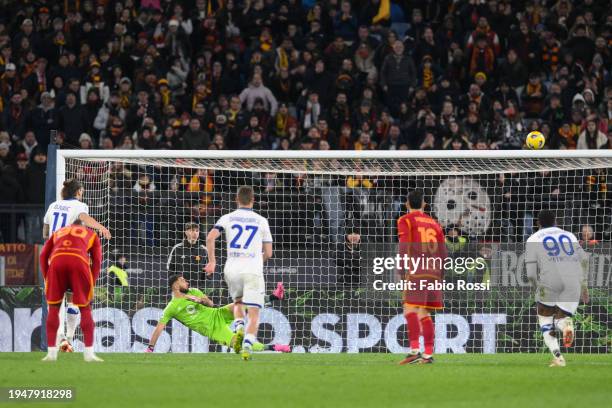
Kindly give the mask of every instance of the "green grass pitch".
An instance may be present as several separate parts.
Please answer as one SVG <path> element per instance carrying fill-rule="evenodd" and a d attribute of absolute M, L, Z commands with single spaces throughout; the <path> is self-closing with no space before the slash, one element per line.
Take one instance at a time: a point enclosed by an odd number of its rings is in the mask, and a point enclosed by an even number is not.
<path fill-rule="evenodd" d="M 0 353 L 0 387 L 70 387 L 76 390 L 76 400 L 68 403 L 50 403 L 51 407 L 157 407 L 189 406 L 222 408 L 243 406 L 248 408 L 341 407 L 361 408 L 370 407 L 511 407 L 515 408 L 538 407 L 609 407 L 612 400 L 612 355 L 594 355 L 566 354 L 568 367 L 551 369 L 547 365 L 550 359 L 548 354 L 438 355 L 434 365 L 416 366 L 398 366 L 401 355 L 381 354 L 257 354 L 250 362 L 243 362 L 235 354 L 100 354 L 107 361 L 99 364 L 85 364 L 80 353 L 62 354 L 56 363 L 41 363 L 42 353 Z M 41 403 L 13 405 L 40 407 L 49 404 Z"/>

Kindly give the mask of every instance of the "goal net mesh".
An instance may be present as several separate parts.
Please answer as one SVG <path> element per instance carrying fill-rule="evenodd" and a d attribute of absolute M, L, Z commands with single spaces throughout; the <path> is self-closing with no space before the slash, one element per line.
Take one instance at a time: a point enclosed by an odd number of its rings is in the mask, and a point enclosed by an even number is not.
<path fill-rule="evenodd" d="M 542 158 L 338 159 L 220 159 L 163 157 L 157 158 L 102 159 L 66 158 L 65 177 L 83 181 L 90 214 L 110 229 L 114 238 L 103 241 L 104 263 L 95 293 L 96 347 L 99 351 L 143 351 L 170 295 L 168 285 L 168 258 L 172 248 L 184 239 L 184 225 L 192 221 L 200 226 L 200 244 L 205 245 L 205 235 L 220 216 L 235 209 L 235 192 L 240 185 L 253 185 L 256 195 L 255 210 L 269 220 L 274 241 L 274 256 L 264 267 L 268 293 L 282 280 L 286 289 L 285 299 L 268 305 L 261 314 L 260 339 L 267 344 L 292 344 L 294 352 L 407 352 L 408 346 L 401 291 L 376 290 L 375 258 L 394 256 L 397 250 L 396 219 L 405 213 L 406 196 L 411 189 L 423 189 L 428 211 L 444 227 L 450 256 L 470 254 L 486 261 L 485 270 L 444 271 L 447 282 L 489 283 L 489 291 L 445 290 L 444 309 L 435 314 L 436 353 L 543 352 L 543 343 L 538 328 L 532 289 L 526 276 L 524 262 L 525 239 L 535 231 L 537 214 L 542 207 L 556 211 L 559 226 L 576 234 L 590 255 L 588 279 L 590 301 L 581 303 L 575 316 L 576 336 L 574 352 L 608 353 L 611 341 L 610 305 L 612 211 L 608 187 L 612 158 Z M 222 274 L 226 242 L 217 244 L 217 270 L 211 278 L 204 275 L 205 257 L 184 254 L 174 259 L 174 268 L 188 274 L 191 286 L 199 288 L 219 306 L 231 302 Z M 156 351 L 187 352 L 226 351 L 174 320 L 159 340 Z M 391 282 L 393 272 L 384 272 Z"/>

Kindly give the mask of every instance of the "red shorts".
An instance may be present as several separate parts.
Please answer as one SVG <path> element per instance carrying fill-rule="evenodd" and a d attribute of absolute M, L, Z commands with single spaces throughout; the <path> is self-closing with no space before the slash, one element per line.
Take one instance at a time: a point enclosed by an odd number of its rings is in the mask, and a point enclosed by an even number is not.
<path fill-rule="evenodd" d="M 92 274 L 89 266 L 81 259 L 77 257 L 68 255 L 55 256 L 51 261 L 45 280 L 45 295 L 48 304 L 52 305 L 61 303 L 67 290 L 72 290 L 72 303 L 76 306 L 83 307 L 88 305 L 93 297 L 93 291 L 94 283 Z"/>
<path fill-rule="evenodd" d="M 408 280 L 415 285 L 414 289 L 408 290 L 404 290 L 403 295 L 403 301 L 404 305 L 432 309 L 443 309 L 443 290 L 428 289 L 426 287 L 427 284 L 433 284 L 437 281 L 441 281 L 441 279 L 432 277 L 418 277 L 412 274 Z"/>

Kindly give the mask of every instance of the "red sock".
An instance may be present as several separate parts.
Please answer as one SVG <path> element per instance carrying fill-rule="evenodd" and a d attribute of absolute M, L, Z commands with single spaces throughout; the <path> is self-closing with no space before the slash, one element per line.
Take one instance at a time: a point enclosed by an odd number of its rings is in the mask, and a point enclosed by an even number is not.
<path fill-rule="evenodd" d="M 424 339 L 424 354 L 432 355 L 434 351 L 434 339 L 435 331 L 433 322 L 430 316 L 426 316 L 420 320 L 422 327 L 422 331 Z"/>
<path fill-rule="evenodd" d="M 407 329 L 410 346 L 411 350 L 416 350 L 420 349 L 419 339 L 420 333 L 420 329 L 419 320 L 417 314 L 413 312 L 409 312 L 405 316 L 407 324 Z"/>
<path fill-rule="evenodd" d="M 48 313 L 46 322 L 47 342 L 47 347 L 56 347 L 57 333 L 59 326 L 59 307 L 55 305 L 48 305 Z"/>
<path fill-rule="evenodd" d="M 93 319 L 90 306 L 80 307 L 81 317 L 80 324 L 83 335 L 84 343 L 85 347 L 89 347 L 93 346 L 94 336 L 94 329 L 95 325 Z"/>

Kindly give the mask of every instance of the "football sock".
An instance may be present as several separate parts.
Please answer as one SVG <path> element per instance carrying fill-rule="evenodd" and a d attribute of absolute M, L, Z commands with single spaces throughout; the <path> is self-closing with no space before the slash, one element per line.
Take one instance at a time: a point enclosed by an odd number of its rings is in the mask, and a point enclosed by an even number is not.
<path fill-rule="evenodd" d="M 432 355 L 434 351 L 434 337 L 435 333 L 434 326 L 433 322 L 430 316 L 426 316 L 420 320 L 421 324 L 424 341 L 424 354 L 428 356 Z"/>
<path fill-rule="evenodd" d="M 68 341 L 72 344 L 77 325 L 79 321 L 79 317 L 78 308 L 71 303 L 69 303 L 66 308 L 66 337 Z"/>
<path fill-rule="evenodd" d="M 234 332 L 237 332 L 240 328 L 244 328 L 244 319 L 235 319 L 233 323 L 234 327 Z"/>
<path fill-rule="evenodd" d="M 80 307 L 81 316 L 81 320 L 80 324 L 83 334 L 84 344 L 86 348 L 93 346 L 94 338 L 94 332 L 95 324 L 93 320 L 90 306 Z"/>
<path fill-rule="evenodd" d="M 556 328 L 562 331 L 571 323 L 571 318 L 569 317 L 565 317 L 563 318 L 554 320 L 554 325 L 555 323 Z"/>
<path fill-rule="evenodd" d="M 257 341 L 256 337 L 252 334 L 249 334 L 247 333 L 244 338 L 244 340 L 243 344 L 246 344 L 251 345 L 257 342 Z"/>
<path fill-rule="evenodd" d="M 553 316 L 544 316 L 538 315 L 538 319 L 541 331 L 542 331 L 544 342 L 551 352 L 555 357 L 560 357 L 560 349 L 558 339 L 551 333 L 554 327 L 553 322 Z"/>
<path fill-rule="evenodd" d="M 47 342 L 48 348 L 56 347 L 57 336 L 59 324 L 59 307 L 54 305 L 49 305 L 48 310 L 48 314 L 46 323 L 47 337 Z"/>
<path fill-rule="evenodd" d="M 420 336 L 420 325 L 418 317 L 416 313 L 412 312 L 405 314 L 407 324 L 408 336 L 411 350 L 416 351 L 420 350 L 419 338 Z"/>
<path fill-rule="evenodd" d="M 51 358 L 52 359 L 57 359 L 58 353 L 58 347 L 48 347 L 47 350 L 47 356 Z"/>
<path fill-rule="evenodd" d="M 86 358 L 90 358 L 95 355 L 93 346 L 89 346 L 91 347 L 85 347 L 84 350 L 84 357 Z"/>

